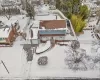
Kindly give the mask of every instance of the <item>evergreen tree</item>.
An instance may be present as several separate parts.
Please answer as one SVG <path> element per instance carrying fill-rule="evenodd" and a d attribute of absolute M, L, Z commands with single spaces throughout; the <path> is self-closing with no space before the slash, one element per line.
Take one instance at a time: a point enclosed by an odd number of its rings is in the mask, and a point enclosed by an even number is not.
<path fill-rule="evenodd" d="M 34 20 L 35 10 L 34 12 L 34 7 L 30 4 L 29 4 L 27 0 L 26 1 L 26 10 L 28 14 L 28 16 L 32 19 L 33 18 Z"/>
<path fill-rule="evenodd" d="M 71 15 L 74 14 L 78 14 L 79 12 L 79 11 L 81 4 L 81 0 L 56 0 L 56 8 L 60 10 L 69 18 L 71 18 Z"/>
<path fill-rule="evenodd" d="M 77 34 L 77 32 L 82 32 L 83 28 L 85 27 L 86 23 L 82 18 L 83 17 L 79 15 L 75 16 L 77 15 L 72 15 L 71 20 L 74 30 Z"/>
<path fill-rule="evenodd" d="M 87 18 L 88 18 L 89 15 L 89 11 L 87 6 L 85 5 L 81 6 L 80 5 L 80 10 L 79 14 L 81 15 L 83 20 Z"/>

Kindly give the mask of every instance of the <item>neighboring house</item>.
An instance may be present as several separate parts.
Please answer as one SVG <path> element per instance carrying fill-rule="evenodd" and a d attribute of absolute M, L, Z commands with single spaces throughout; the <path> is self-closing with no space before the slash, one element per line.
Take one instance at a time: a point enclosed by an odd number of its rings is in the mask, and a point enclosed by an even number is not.
<path fill-rule="evenodd" d="M 38 1 L 42 4 L 50 4 L 55 5 L 56 0 L 36 0 Z"/>
<path fill-rule="evenodd" d="M 1 6 L 4 7 L 13 7 L 15 5 L 14 1 L 4 0 L 3 2 L 2 0 Z"/>
<path fill-rule="evenodd" d="M 1 4 L 0 9 L 0 15 L 13 15 L 20 14 L 20 10 L 18 9 L 19 5 L 20 4 L 15 3 L 17 2 L 6 0 L 2 1 L 0 4 Z"/>
<path fill-rule="evenodd" d="M 19 0 L 3 0 L 0 2 L 2 7 L 3 8 L 7 8 L 7 7 L 11 8 L 15 8 L 16 6 L 20 6 L 21 5 L 21 1 Z"/>
<path fill-rule="evenodd" d="M 46 20 L 44 21 L 40 21 L 39 34 L 39 36 L 40 40 L 44 41 L 51 40 L 52 39 L 56 41 L 59 41 L 66 40 L 64 39 L 67 32 L 67 28 L 65 27 L 67 27 L 66 22 L 65 20 Z"/>
<path fill-rule="evenodd" d="M 54 5 L 55 7 L 56 1 L 57 0 L 27 0 L 33 5 L 38 5 L 47 4 Z"/>
<path fill-rule="evenodd" d="M 15 25 L 9 26 L 10 25 L 6 25 L 1 22 L 0 25 L 1 23 L 0 28 L 0 45 L 4 44 L 5 45 L 11 45 L 12 43 L 15 39 L 16 32 L 16 28 Z"/>

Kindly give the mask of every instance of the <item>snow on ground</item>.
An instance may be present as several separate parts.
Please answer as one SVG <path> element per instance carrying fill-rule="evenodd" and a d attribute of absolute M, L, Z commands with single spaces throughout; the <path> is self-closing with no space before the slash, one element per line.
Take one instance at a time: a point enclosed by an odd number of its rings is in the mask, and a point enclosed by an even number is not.
<path fill-rule="evenodd" d="M 94 40 L 97 40 L 95 36 L 93 39 L 92 35 L 91 31 L 92 33 L 92 30 L 84 30 L 84 34 L 80 34 L 82 35 L 78 36 L 78 40 L 82 43 L 90 43 Z"/>
<path fill-rule="evenodd" d="M 9 19 L 11 20 L 15 20 L 20 19 L 24 16 L 26 15 L 15 15 L 17 16 L 13 16 Z M 7 22 L 8 20 L 6 16 L 0 16 L 0 20 L 4 21 L 2 22 Z"/>
<path fill-rule="evenodd" d="M 31 66 L 30 66 L 27 64 L 26 63 L 26 55 L 24 51 L 22 49 L 22 45 L 19 45 L 26 42 L 22 40 L 21 37 L 18 37 L 13 47 L 0 47 L 0 60 L 4 61 L 4 62 L 8 69 L 10 73 L 9 75 L 0 61 L 0 78 L 1 77 L 21 77 L 19 78 L 27 77 L 26 73 L 25 75 L 25 71 L 26 69 L 24 68 L 28 68 L 30 67 L 30 69 L 31 69 L 29 73 L 31 78 L 48 78 L 53 77 L 57 78 L 58 76 L 58 78 L 65 77 L 76 77 L 95 78 L 99 77 L 100 79 L 100 71 L 98 70 L 79 71 L 76 71 L 76 72 L 69 69 L 68 70 L 67 64 L 66 66 L 64 60 L 66 56 L 66 52 L 65 54 L 64 49 L 65 49 L 67 48 L 63 46 L 59 46 L 57 45 L 49 51 L 45 53 L 43 53 L 39 55 L 34 54 L 33 56 L 33 60 L 31 64 Z M 91 31 L 84 31 L 84 34 L 83 34 L 78 37 L 78 41 L 79 40 L 81 44 L 81 48 L 86 49 L 87 54 L 90 55 L 94 55 L 91 52 L 91 41 L 96 39 L 94 38 L 92 38 L 91 35 Z M 41 57 L 42 56 L 47 56 L 48 58 L 48 64 L 45 66 L 39 66 L 37 63 L 39 57 Z M 12 17 L 11 20 L 13 20 L 17 18 L 18 18 L 18 21 L 19 19 L 21 26 L 22 24 L 21 28 L 25 27 L 23 25 L 27 22 L 24 22 L 25 18 L 27 20 L 25 17 L 22 21 L 23 16 L 15 16 L 17 17 Z M 0 17 L 0 20 L 5 21 L 7 20 L 3 17 Z M 51 18 L 50 15 L 49 17 Z"/>
<path fill-rule="evenodd" d="M 44 51 L 48 49 L 48 47 L 49 49 L 51 45 L 50 41 L 46 41 L 48 42 L 43 46 L 43 44 L 41 47 L 41 44 L 37 47 L 36 52 L 37 53 L 43 52 Z"/>
<path fill-rule="evenodd" d="M 64 49 L 65 49 L 67 48 L 56 45 L 51 51 L 44 53 L 40 55 L 34 55 L 32 63 L 31 70 L 30 75 L 31 73 L 31 78 L 43 78 L 52 77 L 50 78 L 57 77 L 61 78 L 68 77 L 80 77 L 85 78 L 83 77 L 88 78 L 94 78 L 99 77 L 99 73 L 100 75 L 99 71 L 90 71 L 92 70 L 88 71 L 90 70 L 86 71 L 76 71 L 76 72 L 69 69 L 67 69 L 69 68 L 65 65 L 64 60 L 66 56 L 66 52 L 65 54 Z M 47 56 L 48 58 L 48 64 L 45 66 L 39 66 L 37 63 L 38 58 L 42 56 Z"/>
<path fill-rule="evenodd" d="M 27 26 L 29 19 L 30 18 L 26 17 L 23 19 L 19 19 L 18 22 L 19 20 L 20 30 L 25 30 L 23 29 Z"/>
<path fill-rule="evenodd" d="M 9 77 L 14 76 L 12 77 L 20 76 L 22 65 L 22 61 L 21 57 L 22 51 L 22 47 L 20 46 L 16 46 L 12 47 L 0 48 L 0 61 L 2 60 L 5 64 L 10 74 L 8 74 L 6 70 L 2 64 L 1 61 L 0 64 L 1 62 L 0 67 L 0 77 Z"/>
<path fill-rule="evenodd" d="M 64 60 L 66 56 L 66 53 L 63 51 L 67 48 L 63 46 L 60 46 L 56 45 L 53 49 L 45 53 L 43 53 L 39 55 L 34 54 L 32 63 L 30 67 L 31 67 L 31 69 L 29 73 L 30 74 L 30 78 L 47 78 L 51 77 L 52 78 L 56 77 L 60 78 L 69 77 L 76 77 L 95 78 L 100 77 L 100 72 L 96 70 L 80 71 L 76 71 L 76 72 L 69 69 L 68 70 L 67 64 L 66 66 Z M 24 78 L 28 76 L 25 76 L 25 68 L 27 68 L 30 66 L 26 64 L 26 57 L 24 51 L 22 50 L 22 46 L 18 45 L 14 45 L 13 47 L 9 48 L 10 47 L 6 48 L 0 48 L 0 59 L 3 60 L 8 69 L 10 73 L 10 74 L 7 73 L 3 65 L 1 63 L 0 70 L 0 77 L 17 77 Z M 41 57 L 42 56 L 47 56 L 48 58 L 48 64 L 45 66 L 39 66 L 37 63 L 39 57 Z M 88 50 L 87 53 L 90 54 L 89 52 L 90 52 L 89 49 L 90 49 L 90 45 L 85 44 L 81 44 L 81 48 L 83 48 L 87 50 Z M 16 43 L 17 44 L 20 42 Z"/>
<path fill-rule="evenodd" d="M 65 40 L 75 40 L 76 38 L 75 37 L 70 35 L 71 34 L 67 34 L 65 37 Z"/>

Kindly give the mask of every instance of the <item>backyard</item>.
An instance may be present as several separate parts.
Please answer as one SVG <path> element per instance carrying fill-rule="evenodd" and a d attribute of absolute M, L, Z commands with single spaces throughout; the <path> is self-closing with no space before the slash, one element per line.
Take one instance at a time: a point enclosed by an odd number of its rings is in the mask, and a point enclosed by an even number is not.
<path fill-rule="evenodd" d="M 92 29 L 90 30 L 85 30 L 85 27 L 83 30 L 84 32 L 85 33 L 78 36 L 75 36 L 75 32 L 73 37 L 71 34 L 65 35 L 65 39 L 69 41 L 69 42 L 61 42 L 56 43 L 51 49 L 51 43 L 49 39 L 46 44 L 42 43 L 38 44 L 38 48 L 37 45 L 35 47 L 31 44 L 30 39 L 28 39 L 30 35 L 29 34 L 28 38 L 25 39 L 24 40 L 22 36 L 18 36 L 14 43 L 12 47 L 0 47 L 0 78 L 3 79 L 44 79 L 56 79 L 75 78 L 100 78 L 100 42 L 94 34 L 93 29 L 93 27 L 91 27 Z M 50 13 L 47 17 L 47 15 L 38 16 L 38 15 L 34 17 L 35 20 L 29 18 L 24 15 L 11 16 L 10 20 L 18 20 L 19 22 L 20 28 L 20 32 L 26 32 L 24 33 L 28 34 L 30 29 L 31 22 L 37 23 L 35 21 L 48 20 L 56 20 L 55 12 L 54 14 Z M 86 26 L 88 29 L 91 24 L 92 26 L 96 24 L 96 20 L 92 21 L 94 22 L 89 22 Z M 4 17 L 0 16 L 0 20 L 1 20 L 4 22 L 8 22 L 8 20 Z M 62 19 L 63 15 L 62 17 L 57 14 L 58 17 L 57 20 Z M 64 16 L 65 22 L 67 18 Z M 66 45 L 58 45 L 60 44 L 68 44 Z M 37 24 L 35 25 L 34 23 L 36 29 L 37 25 Z M 71 24 L 71 28 L 73 32 L 72 26 Z M 40 54 L 36 54 L 36 52 L 38 53 L 42 53 Z M 58 11 L 58 12 L 60 11 L 56 10 L 54 11 Z M 37 34 L 35 34 L 36 36 L 37 38 Z M 31 59 L 27 58 L 30 57 Z M 93 34 L 94 36 L 94 37 L 92 36 Z M 31 56 L 28 55 L 30 54 Z M 76 39 L 77 37 L 77 41 Z M 31 37 L 32 39 L 32 36 Z M 76 43 L 78 44 L 75 44 Z M 24 46 L 25 45 L 27 46 Z M 34 47 L 31 47 L 32 46 Z"/>

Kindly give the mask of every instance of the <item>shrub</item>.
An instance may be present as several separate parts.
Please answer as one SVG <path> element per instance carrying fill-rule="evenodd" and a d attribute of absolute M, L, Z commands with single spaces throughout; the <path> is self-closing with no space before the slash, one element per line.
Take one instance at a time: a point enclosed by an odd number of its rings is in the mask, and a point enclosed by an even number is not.
<path fill-rule="evenodd" d="M 76 33 L 81 32 L 82 32 L 83 28 L 85 27 L 86 23 L 82 18 L 80 15 L 75 15 L 73 14 L 71 18 L 71 20 L 74 30 Z"/>

